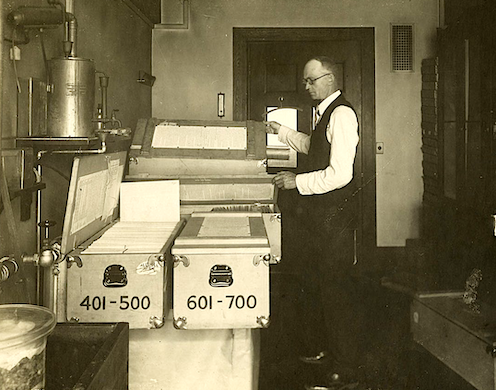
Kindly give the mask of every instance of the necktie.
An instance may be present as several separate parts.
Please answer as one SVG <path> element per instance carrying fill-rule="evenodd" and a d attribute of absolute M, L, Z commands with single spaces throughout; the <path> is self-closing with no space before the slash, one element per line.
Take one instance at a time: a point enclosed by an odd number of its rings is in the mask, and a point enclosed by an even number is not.
<path fill-rule="evenodd" d="M 317 108 L 315 112 L 314 123 L 314 128 L 316 127 L 320 119 L 321 115 L 319 109 Z"/>

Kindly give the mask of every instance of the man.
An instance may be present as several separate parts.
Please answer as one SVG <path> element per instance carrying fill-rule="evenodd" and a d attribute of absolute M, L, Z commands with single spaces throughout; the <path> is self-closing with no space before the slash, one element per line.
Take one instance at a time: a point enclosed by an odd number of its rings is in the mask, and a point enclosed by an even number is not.
<path fill-rule="evenodd" d="M 298 285 L 294 287 L 295 300 L 300 300 L 303 307 L 302 323 L 306 344 L 306 355 L 300 358 L 304 363 L 317 363 L 326 368 L 325 383 L 320 383 L 316 386 L 310 385 L 306 389 L 347 388 L 342 386 L 353 386 L 359 374 L 361 352 L 363 315 L 361 293 L 357 283 L 357 264 L 355 250 L 358 206 L 356 197 L 357 187 L 354 176 L 354 163 L 358 142 L 358 121 L 356 113 L 337 88 L 331 60 L 326 57 L 313 57 L 304 67 L 304 84 L 312 99 L 318 101 L 315 124 L 311 135 L 296 131 L 275 122 L 265 122 L 268 133 L 278 134 L 278 139 L 298 152 L 298 166 L 296 173 L 284 171 L 275 174 L 274 183 L 283 190 L 296 191 L 294 216 L 299 230 L 294 235 L 300 246 L 291 245 L 297 255 L 296 272 Z"/>

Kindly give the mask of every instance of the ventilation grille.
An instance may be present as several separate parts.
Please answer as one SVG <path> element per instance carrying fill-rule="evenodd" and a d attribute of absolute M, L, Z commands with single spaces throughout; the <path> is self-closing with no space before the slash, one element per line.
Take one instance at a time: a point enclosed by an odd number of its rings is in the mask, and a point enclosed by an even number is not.
<path fill-rule="evenodd" d="M 413 66 L 413 25 L 402 24 L 400 25 L 391 25 L 391 36 L 392 72 L 413 72 L 414 67 Z"/>

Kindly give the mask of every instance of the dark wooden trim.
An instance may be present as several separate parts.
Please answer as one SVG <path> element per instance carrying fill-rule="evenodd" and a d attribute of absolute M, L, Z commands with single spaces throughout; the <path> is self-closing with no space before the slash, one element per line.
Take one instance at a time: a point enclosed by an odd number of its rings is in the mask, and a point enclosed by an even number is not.
<path fill-rule="evenodd" d="M 367 258 L 367 254 L 372 249 L 376 248 L 377 242 L 376 203 L 376 163 L 375 144 L 376 140 L 375 113 L 375 32 L 373 28 L 360 28 L 358 31 L 361 44 L 362 54 L 362 121 L 361 125 L 362 159 L 362 172 L 363 176 L 362 185 L 364 192 L 363 198 L 374 201 L 365 203 L 362 208 L 363 248 L 362 254 L 366 260 L 373 261 L 373 258 Z"/>
<path fill-rule="evenodd" d="M 248 66 L 247 61 L 248 61 L 247 52 L 247 43 L 250 39 L 250 35 L 247 35 L 249 29 L 240 29 L 234 28 L 233 31 L 233 120 L 238 121 L 247 120 L 247 79 L 249 75 L 247 70 Z"/>

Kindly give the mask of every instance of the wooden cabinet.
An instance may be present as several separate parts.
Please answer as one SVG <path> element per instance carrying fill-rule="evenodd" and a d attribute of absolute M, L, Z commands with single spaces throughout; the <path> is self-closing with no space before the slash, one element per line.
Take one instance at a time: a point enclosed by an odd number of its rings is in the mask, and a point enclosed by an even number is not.
<path fill-rule="evenodd" d="M 417 295 L 413 302 L 411 324 L 414 340 L 477 389 L 494 389 L 494 358 L 492 350 L 496 320 L 492 314 L 496 305 L 496 243 L 494 219 L 496 212 L 496 33 L 496 5 L 491 1 L 478 0 L 470 3 L 456 0 L 447 3 L 447 27 L 438 31 L 438 57 L 423 61 L 422 72 L 423 81 L 422 94 L 423 166 L 424 186 L 422 238 L 428 249 L 428 267 L 418 271 L 425 278 L 432 277 L 433 283 L 422 288 L 430 290 L 445 290 L 452 291 Z M 467 289 L 466 281 L 475 270 L 482 271 L 482 280 L 475 288 L 479 311 L 474 313 L 462 298 Z"/>
<path fill-rule="evenodd" d="M 494 203 L 487 195 L 485 189 L 490 180 L 491 142 L 492 104 L 491 94 L 493 77 L 492 66 L 492 29 L 490 13 L 479 9 L 469 11 L 454 24 L 439 32 L 439 95 L 442 103 L 439 107 L 439 125 L 443 152 L 442 159 L 443 195 L 468 206 L 480 208 L 489 203 Z"/>
<path fill-rule="evenodd" d="M 496 213 L 496 176 L 495 163 L 496 132 L 495 121 L 496 97 L 495 6 L 489 3 L 465 9 L 459 18 L 438 31 L 438 57 L 423 62 L 423 164 L 424 168 L 423 239 L 431 246 L 431 272 L 435 272 L 437 285 L 431 287 L 463 289 L 465 280 L 473 268 L 480 268 L 485 275 L 496 274 L 496 267 L 492 261 L 496 239 L 493 235 L 492 215 Z"/>

